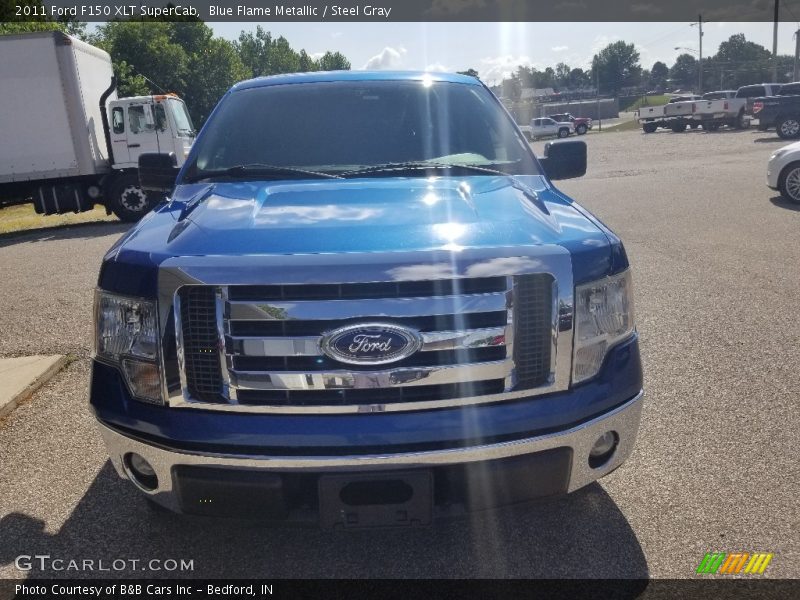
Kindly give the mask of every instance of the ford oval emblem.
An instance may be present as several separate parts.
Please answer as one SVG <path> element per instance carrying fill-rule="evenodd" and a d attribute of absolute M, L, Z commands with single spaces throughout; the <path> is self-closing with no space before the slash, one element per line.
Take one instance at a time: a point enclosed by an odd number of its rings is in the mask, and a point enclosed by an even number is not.
<path fill-rule="evenodd" d="M 366 323 L 338 328 L 323 335 L 320 348 L 327 356 L 341 362 L 353 364 L 379 365 L 399 361 L 411 355 L 420 349 L 422 342 L 421 336 L 415 331 L 398 325 L 378 323 Z"/>

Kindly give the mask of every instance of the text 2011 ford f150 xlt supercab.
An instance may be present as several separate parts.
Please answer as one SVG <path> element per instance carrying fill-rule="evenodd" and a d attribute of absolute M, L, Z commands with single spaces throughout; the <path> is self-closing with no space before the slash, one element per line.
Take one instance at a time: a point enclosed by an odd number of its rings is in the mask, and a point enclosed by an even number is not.
<path fill-rule="evenodd" d="M 586 170 L 586 145 L 580 141 L 551 143 L 539 161 L 500 102 L 476 78 L 446 74 L 341 72 L 267 77 L 237 84 L 224 96 L 204 127 L 176 180 L 170 155 L 143 155 L 139 169 L 144 188 L 172 187 L 170 197 L 115 244 L 103 260 L 95 302 L 96 340 L 90 399 L 116 471 L 142 491 L 154 505 L 189 513 L 316 521 L 326 528 L 426 524 L 437 514 L 489 507 L 574 491 L 617 469 L 633 449 L 642 407 L 642 375 L 628 261 L 621 241 L 590 213 L 553 187 L 551 179 L 579 176 Z"/>

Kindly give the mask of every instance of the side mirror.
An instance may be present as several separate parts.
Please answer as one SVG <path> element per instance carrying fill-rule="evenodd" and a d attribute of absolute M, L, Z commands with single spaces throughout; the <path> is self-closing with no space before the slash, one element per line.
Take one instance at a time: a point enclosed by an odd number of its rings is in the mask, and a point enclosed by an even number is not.
<path fill-rule="evenodd" d="M 587 166 L 587 148 L 585 142 L 581 141 L 548 142 L 544 148 L 544 158 L 538 159 L 548 177 L 552 180 L 566 179 L 584 176 Z"/>
<path fill-rule="evenodd" d="M 139 156 L 138 161 L 139 180 L 141 188 L 146 191 L 152 191 L 166 193 L 170 192 L 174 188 L 179 169 L 177 166 L 177 159 L 175 153 L 144 153 Z"/>

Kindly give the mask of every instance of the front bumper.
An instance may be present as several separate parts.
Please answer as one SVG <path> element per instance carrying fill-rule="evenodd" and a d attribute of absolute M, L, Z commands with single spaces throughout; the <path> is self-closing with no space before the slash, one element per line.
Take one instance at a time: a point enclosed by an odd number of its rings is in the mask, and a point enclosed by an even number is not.
<path fill-rule="evenodd" d="M 442 488 L 435 480 L 438 472 L 448 478 L 446 469 L 455 466 L 467 468 L 468 487 L 491 491 L 476 505 L 482 508 L 507 504 L 579 489 L 617 468 L 631 453 L 639 426 L 644 394 L 640 391 L 636 396 L 610 411 L 565 430 L 517 440 L 467 447 L 413 452 L 322 456 L 265 456 L 257 455 L 198 453 L 152 444 L 125 435 L 101 422 L 100 429 L 115 469 L 121 477 L 133 480 L 125 457 L 130 453 L 140 454 L 153 468 L 159 484 L 152 491 L 136 486 L 157 503 L 176 512 L 209 514 L 207 508 L 213 505 L 213 495 L 226 488 L 225 481 L 235 474 L 272 474 L 273 478 L 265 485 L 274 491 L 269 498 L 281 500 L 267 503 L 257 492 L 251 497 L 258 499 L 263 511 L 280 504 L 279 518 L 285 518 L 284 505 L 288 503 L 287 489 L 291 478 L 304 477 L 303 487 L 316 489 L 316 477 L 325 474 L 338 473 L 379 474 L 383 472 L 427 470 L 433 474 L 435 490 Z M 591 468 L 588 460 L 591 447 L 600 436 L 609 431 L 617 432 L 618 443 L 610 458 L 598 468 Z M 189 494 L 180 482 L 187 469 L 192 470 L 194 483 L 200 478 L 208 482 L 208 493 L 202 496 Z M 513 485 L 497 485 L 493 475 L 502 471 L 512 472 Z M 505 469 L 509 461 L 526 461 L 521 470 Z M 250 480 L 240 488 L 245 495 L 259 485 Z M 530 481 L 519 482 L 520 474 L 530 474 Z M 226 516 L 245 516 L 237 510 Z M 220 514 L 218 501 L 212 514 Z M 440 507 L 435 492 L 434 505 Z"/>
<path fill-rule="evenodd" d="M 766 181 L 767 187 L 774 190 L 778 190 L 779 186 L 779 179 L 781 171 L 784 166 L 782 162 L 771 158 L 768 163 L 766 177 Z"/>

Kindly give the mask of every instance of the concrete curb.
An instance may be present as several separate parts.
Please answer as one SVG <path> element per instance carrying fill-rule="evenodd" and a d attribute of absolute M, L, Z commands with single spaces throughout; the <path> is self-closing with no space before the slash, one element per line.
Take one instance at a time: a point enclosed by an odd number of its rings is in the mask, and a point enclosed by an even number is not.
<path fill-rule="evenodd" d="M 53 355 L 51 356 L 40 356 L 0 359 L 0 367 L 11 363 L 29 361 L 24 365 L 29 367 L 37 362 L 41 362 L 40 371 L 31 374 L 31 379 L 25 383 L 15 385 L 11 377 L 4 377 L 3 380 L 12 380 L 11 385 L 4 381 L 0 385 L 0 418 L 7 416 L 22 402 L 27 399 L 35 392 L 65 367 L 68 362 L 68 357 L 63 355 Z"/>

